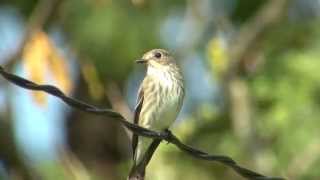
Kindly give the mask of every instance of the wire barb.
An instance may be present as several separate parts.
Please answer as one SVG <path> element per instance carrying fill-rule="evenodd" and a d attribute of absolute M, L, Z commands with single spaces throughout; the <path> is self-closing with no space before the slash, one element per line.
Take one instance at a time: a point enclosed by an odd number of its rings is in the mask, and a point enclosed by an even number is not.
<path fill-rule="evenodd" d="M 163 132 L 158 132 L 147 129 L 139 126 L 128 121 L 120 114 L 110 109 L 102 109 L 94 106 L 73 98 L 67 96 L 58 88 L 54 86 L 50 85 L 40 85 L 28 80 L 13 74 L 6 72 L 2 66 L 0 66 L 0 73 L 5 79 L 14 84 L 22 88 L 23 88 L 35 91 L 42 91 L 54 96 L 60 99 L 72 108 L 83 111 L 98 115 L 102 115 L 112 117 L 112 120 L 118 121 L 128 129 L 140 136 L 161 140 L 165 140 L 169 143 L 173 144 L 181 150 L 196 158 L 204 160 L 211 161 L 219 162 L 233 169 L 237 173 L 241 176 L 248 179 L 259 180 L 284 180 L 284 178 L 278 177 L 271 177 L 265 176 L 243 167 L 237 164 L 234 160 L 227 156 L 219 155 L 211 155 L 207 153 L 187 145 L 181 142 L 171 131 L 167 130 Z"/>

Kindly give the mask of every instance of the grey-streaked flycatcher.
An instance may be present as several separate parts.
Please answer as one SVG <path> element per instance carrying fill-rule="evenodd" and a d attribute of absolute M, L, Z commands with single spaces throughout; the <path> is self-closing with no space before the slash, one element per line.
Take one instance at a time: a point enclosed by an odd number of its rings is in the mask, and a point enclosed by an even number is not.
<path fill-rule="evenodd" d="M 169 127 L 175 120 L 181 108 L 185 94 L 182 75 L 174 59 L 168 51 L 161 49 L 154 49 L 144 54 L 142 58 L 136 61 L 139 63 L 147 64 L 147 73 L 140 87 L 138 94 L 137 106 L 135 107 L 134 123 L 146 128 L 156 131 L 163 131 L 169 128 Z M 133 134 L 132 140 L 133 156 L 133 166 L 128 179 L 133 180 L 139 180 L 144 179 L 145 168 L 138 170 L 136 168 L 143 159 L 147 151 L 153 140 L 149 138 L 139 136 Z"/>

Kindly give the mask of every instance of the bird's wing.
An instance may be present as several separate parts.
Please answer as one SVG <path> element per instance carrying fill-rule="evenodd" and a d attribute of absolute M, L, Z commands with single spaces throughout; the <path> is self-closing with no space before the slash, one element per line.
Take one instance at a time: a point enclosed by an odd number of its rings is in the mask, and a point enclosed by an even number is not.
<path fill-rule="evenodd" d="M 134 124 L 138 125 L 139 117 L 141 111 L 144 98 L 144 94 L 142 86 L 141 86 L 138 92 L 138 95 L 137 104 L 135 108 L 134 117 Z M 135 158 L 136 149 L 138 141 L 138 135 L 137 135 L 134 133 L 133 132 L 132 141 L 133 157 Z"/>

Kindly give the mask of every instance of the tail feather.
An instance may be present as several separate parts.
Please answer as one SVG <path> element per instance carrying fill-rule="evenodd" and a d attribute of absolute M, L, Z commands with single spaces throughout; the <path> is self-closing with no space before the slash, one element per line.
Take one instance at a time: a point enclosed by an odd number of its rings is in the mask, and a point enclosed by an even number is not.
<path fill-rule="evenodd" d="M 144 180 L 145 174 L 145 170 L 154 153 L 161 141 L 161 139 L 154 139 L 152 143 L 149 147 L 148 149 L 144 155 L 142 161 L 137 164 L 135 161 L 131 169 L 128 177 L 127 180 Z"/>
<path fill-rule="evenodd" d="M 145 174 L 145 167 L 141 166 L 132 165 L 134 166 L 131 169 L 127 180 L 144 180 Z"/>

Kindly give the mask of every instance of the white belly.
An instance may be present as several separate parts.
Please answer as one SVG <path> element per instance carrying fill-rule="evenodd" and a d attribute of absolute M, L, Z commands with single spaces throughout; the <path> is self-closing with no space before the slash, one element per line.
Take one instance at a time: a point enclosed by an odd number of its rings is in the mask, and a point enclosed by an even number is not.
<path fill-rule="evenodd" d="M 150 127 L 159 130 L 163 130 L 169 128 L 170 125 L 175 121 L 180 110 L 180 105 L 178 95 L 173 96 L 169 97 L 169 95 L 163 95 L 168 97 L 163 97 L 165 102 L 161 107 L 159 112 L 158 113 L 157 117 L 159 117 L 160 118 L 155 118 L 152 126 Z"/>
<path fill-rule="evenodd" d="M 144 127 L 149 128 L 155 130 L 163 130 L 168 128 L 175 120 L 181 108 L 183 97 L 183 90 L 173 79 L 169 77 L 169 73 L 163 72 L 164 71 L 150 70 L 148 68 L 148 75 L 152 80 L 156 84 L 154 89 L 150 90 L 159 96 L 154 95 L 149 97 L 148 98 L 146 94 L 152 94 L 148 91 L 147 87 L 145 90 L 145 102 L 151 99 L 154 101 L 152 105 L 146 106 L 143 105 L 142 110 L 140 115 L 145 116 L 141 118 L 139 124 Z M 144 113 L 148 111 L 150 113 Z"/>

